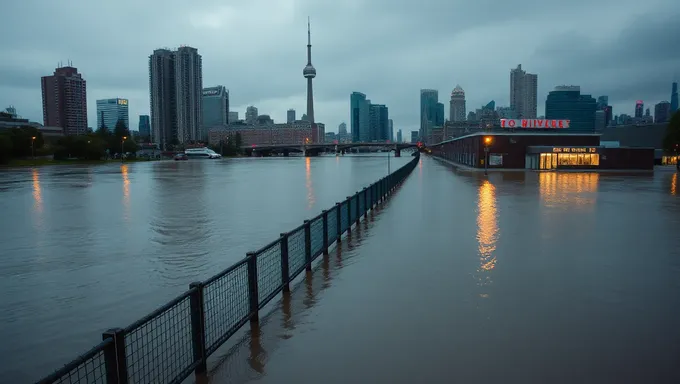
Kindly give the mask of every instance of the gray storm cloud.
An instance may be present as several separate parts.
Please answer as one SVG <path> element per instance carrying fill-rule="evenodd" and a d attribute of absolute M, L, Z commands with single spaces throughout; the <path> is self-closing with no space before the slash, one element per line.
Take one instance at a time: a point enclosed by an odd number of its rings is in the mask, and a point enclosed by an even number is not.
<path fill-rule="evenodd" d="M 450 90 L 458 83 L 466 89 L 468 110 L 476 108 L 494 98 L 499 106 L 508 104 L 509 70 L 521 63 L 527 71 L 539 74 L 539 114 L 547 92 L 560 83 L 580 84 L 585 93 L 607 94 L 617 113 L 632 113 L 634 99 L 644 99 L 647 105 L 669 98 L 670 84 L 680 69 L 680 23 L 680 4 L 675 0 L 652 0 L 642 3 L 631 0 L 607 0 L 596 3 L 583 0 L 567 2 L 530 0 L 429 1 L 384 0 L 310 1 L 205 1 L 189 3 L 177 0 L 121 1 L 112 2 L 22 0 L 4 5 L 5 14 L 11 14 L 0 27 L 3 37 L 3 58 L 0 62 L 0 107 L 13 104 L 24 117 L 42 121 L 40 76 L 50 74 L 59 61 L 71 60 L 88 81 L 89 120 L 95 121 L 95 99 L 111 97 L 129 97 L 131 116 L 148 113 L 148 56 L 155 48 L 192 45 L 203 55 L 205 86 L 223 84 L 231 90 L 232 105 L 243 115 L 245 105 L 255 105 L 278 121 L 283 121 L 288 107 L 303 113 L 305 85 L 301 72 L 305 63 L 306 17 L 312 16 L 313 61 L 318 73 L 315 86 L 317 120 L 326 123 L 328 131 L 349 118 L 349 94 L 353 91 L 365 92 L 373 101 L 388 105 L 396 129 L 412 130 L 419 125 L 418 89 L 439 88 L 441 101 L 447 103 Z"/>

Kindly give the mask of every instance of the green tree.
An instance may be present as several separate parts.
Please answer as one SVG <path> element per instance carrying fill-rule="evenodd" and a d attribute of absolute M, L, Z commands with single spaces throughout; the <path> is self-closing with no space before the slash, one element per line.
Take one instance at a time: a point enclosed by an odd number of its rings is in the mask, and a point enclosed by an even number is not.
<path fill-rule="evenodd" d="M 0 134 L 0 163 L 6 163 L 10 161 L 13 156 L 13 143 L 11 138 L 9 134 L 4 132 Z"/>
<path fill-rule="evenodd" d="M 667 126 L 666 133 L 663 142 L 664 151 L 668 153 L 676 153 L 680 152 L 680 111 L 676 111 L 672 116 Z"/>
<path fill-rule="evenodd" d="M 107 147 L 107 140 L 96 134 L 89 135 L 66 136 L 59 139 L 55 148 L 54 154 L 54 158 L 60 160 L 71 158 L 85 159 L 90 160 L 101 160 L 105 155 L 105 151 Z"/>
<path fill-rule="evenodd" d="M 29 157 L 36 151 L 42 148 L 44 144 L 44 140 L 41 132 L 37 128 L 30 126 L 25 126 L 21 127 L 8 129 L 5 133 L 12 143 L 12 157 L 14 158 Z"/>
<path fill-rule="evenodd" d="M 130 133 L 128 129 L 123 120 L 119 119 L 116 124 L 113 133 L 115 137 L 119 138 L 126 137 L 130 138 Z"/>

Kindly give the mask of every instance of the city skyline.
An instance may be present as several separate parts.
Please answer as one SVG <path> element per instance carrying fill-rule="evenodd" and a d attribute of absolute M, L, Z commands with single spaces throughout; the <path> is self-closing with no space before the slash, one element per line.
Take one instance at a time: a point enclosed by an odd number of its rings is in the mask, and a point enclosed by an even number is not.
<path fill-rule="evenodd" d="M 177 2 L 160 8 L 152 2 L 134 5 L 135 12 L 124 11 L 129 27 L 119 31 L 121 39 L 102 39 L 114 26 L 108 19 L 95 22 L 85 15 L 100 13 L 98 5 L 77 3 L 76 10 L 66 13 L 66 6 L 34 1 L 11 3 L 8 12 L 17 16 L 8 21 L 8 58 L 0 68 L 0 108 L 12 104 L 23 117 L 42 122 L 40 78 L 53 72 L 56 62 L 70 60 L 87 82 L 88 125 L 94 128 L 96 119 L 96 100 L 119 96 L 129 99 L 131 120 L 149 113 L 148 54 L 159 47 L 187 44 L 198 49 L 203 57 L 204 84 L 224 84 L 230 91 L 232 110 L 244 115 L 246 106 L 253 105 L 279 123 L 286 121 L 287 109 L 306 110 L 306 86 L 298 76 L 306 48 L 303 42 L 308 13 L 315 22 L 315 63 L 325 74 L 315 82 L 315 118 L 334 130 L 340 122 L 350 122 L 348 95 L 357 90 L 389 106 L 395 128 L 408 132 L 419 128 L 419 89 L 438 89 L 441 103 L 448 104 L 448 96 L 458 83 L 465 90 L 468 109 L 495 99 L 497 106 L 510 106 L 508 72 L 519 64 L 530 73 L 538 74 L 538 115 L 544 115 L 546 94 L 559 84 L 574 84 L 593 96 L 608 95 L 615 114 L 633 115 L 635 100 L 644 100 L 646 107 L 670 99 L 670 83 L 678 80 L 676 64 L 680 58 L 672 37 L 680 31 L 674 20 L 680 15 L 670 0 L 652 0 L 647 8 L 655 11 L 641 12 L 631 0 L 597 4 L 609 15 L 605 19 L 590 11 L 584 15 L 585 1 L 551 6 L 531 2 L 532 12 L 504 22 L 507 11 L 505 4 L 489 10 L 483 5 L 439 4 L 414 8 L 396 2 L 385 14 L 380 1 L 355 5 L 345 4 L 322 5 L 255 2 L 243 5 L 247 9 L 227 8 L 212 2 L 193 6 Z M 226 50 L 223 36 L 237 33 L 248 26 L 233 18 L 240 12 L 272 15 L 268 23 L 239 41 L 229 41 Z M 362 53 L 353 41 L 360 32 L 344 22 L 346 16 L 355 14 L 361 10 L 357 24 L 370 26 L 370 37 L 386 41 L 384 45 Z M 438 23 L 435 28 L 421 28 L 447 13 L 450 6 L 468 14 L 464 22 Z M 390 23 L 406 21 L 397 32 L 367 22 L 377 14 L 383 14 Z M 455 60 L 458 52 L 473 51 L 482 45 L 489 54 L 477 60 Z M 568 23 L 556 23 L 553 14 L 580 16 L 578 31 Z M 40 39 L 33 41 L 19 26 L 30 22 Z M 55 19 L 64 20 L 65 28 L 53 29 Z M 178 21 L 171 28 L 162 22 L 170 18 Z M 89 29 L 87 34 L 77 32 L 76 26 Z M 122 9 L 108 11 L 113 16 Z M 475 32 L 481 27 L 485 34 Z"/>

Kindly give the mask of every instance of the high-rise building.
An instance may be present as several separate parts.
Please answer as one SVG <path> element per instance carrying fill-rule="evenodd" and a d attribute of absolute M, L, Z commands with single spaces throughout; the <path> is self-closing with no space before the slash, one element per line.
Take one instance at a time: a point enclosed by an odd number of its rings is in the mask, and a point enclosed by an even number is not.
<path fill-rule="evenodd" d="M 401 143 L 403 142 L 402 129 L 399 129 L 397 132 L 396 142 Z"/>
<path fill-rule="evenodd" d="M 460 85 L 456 85 L 456 86 L 451 93 L 450 106 L 449 121 L 465 121 L 466 117 L 466 107 L 465 92 Z"/>
<path fill-rule="evenodd" d="M 188 46 L 183 46 L 174 51 L 166 49 L 156 49 L 149 58 L 151 115 L 153 131 L 153 142 L 160 145 L 162 149 L 167 149 L 169 145 L 191 141 L 207 139 L 202 131 L 202 60 L 196 49 Z"/>
<path fill-rule="evenodd" d="M 219 85 L 214 87 L 204 88 L 202 91 L 202 122 L 203 132 L 206 132 L 212 127 L 228 125 L 229 100 L 228 95 L 228 91 L 225 86 Z"/>
<path fill-rule="evenodd" d="M 439 102 L 437 102 L 436 107 L 436 111 L 434 125 L 438 127 L 440 127 L 444 125 L 445 119 L 445 107 L 443 103 Z"/>
<path fill-rule="evenodd" d="M 388 119 L 389 132 L 387 140 L 392 141 L 394 141 L 394 134 L 393 121 L 392 119 Z"/>
<path fill-rule="evenodd" d="M 345 122 L 339 124 L 338 129 L 337 140 L 340 142 L 346 142 L 351 141 L 351 137 L 348 135 L 347 126 Z"/>
<path fill-rule="evenodd" d="M 202 128 L 202 59 L 195 48 L 185 46 L 181 46 L 175 53 L 175 76 L 176 98 L 177 120 L 177 136 L 180 143 L 186 143 L 190 141 L 207 140 L 207 130 L 204 135 Z"/>
<path fill-rule="evenodd" d="M 114 130 L 119 121 L 123 121 L 125 128 L 129 130 L 129 120 L 128 99 L 114 98 L 110 99 L 96 100 L 97 120 L 97 129 L 105 128 L 110 132 L 114 132 Z"/>
<path fill-rule="evenodd" d="M 673 113 L 678 110 L 679 107 L 678 102 L 678 83 L 673 81 L 672 86 L 672 91 L 671 96 L 670 109 L 671 113 Z"/>
<path fill-rule="evenodd" d="M 246 108 L 245 117 L 245 122 L 248 124 L 256 124 L 258 115 L 258 109 L 254 106 L 249 106 Z"/>
<path fill-rule="evenodd" d="M 323 123 L 316 123 L 316 129 L 318 136 L 319 143 L 320 141 L 322 144 L 325 137 L 325 124 Z"/>
<path fill-rule="evenodd" d="M 294 109 L 290 109 L 288 110 L 287 111 L 287 123 L 293 123 L 296 119 L 296 112 Z"/>
<path fill-rule="evenodd" d="M 604 95 L 605 96 L 599 96 L 597 100 L 596 106 L 597 110 L 602 110 L 606 112 L 604 114 L 605 118 L 605 123 L 604 121 L 605 126 L 608 126 L 612 120 L 612 108 L 608 103 L 608 96 Z"/>
<path fill-rule="evenodd" d="M 311 32 L 309 18 L 308 20 L 308 34 L 307 55 L 308 61 L 303 70 L 303 75 L 307 80 L 307 109 L 306 113 L 308 121 L 312 124 L 312 142 L 317 144 L 320 140 L 318 129 L 315 124 L 313 93 L 313 80 L 316 75 L 316 70 L 312 64 L 311 57 Z"/>
<path fill-rule="evenodd" d="M 438 119 L 440 118 L 439 113 L 438 91 L 431 89 L 420 89 L 420 137 L 426 137 L 430 130 L 435 126 L 439 126 L 443 125 L 443 121 L 439 122 Z"/>
<path fill-rule="evenodd" d="M 229 111 L 228 114 L 228 123 L 234 123 L 238 121 L 239 120 L 238 111 Z"/>
<path fill-rule="evenodd" d="M 635 108 L 635 112 L 634 117 L 638 118 L 642 118 L 643 117 L 644 109 L 644 102 L 641 100 L 637 100 L 636 103 Z"/>
<path fill-rule="evenodd" d="M 352 139 L 353 142 L 368 142 L 370 137 L 369 133 L 370 115 L 369 117 L 370 102 L 363 93 L 357 92 L 353 92 L 350 96 L 350 113 L 351 119 L 350 124 Z"/>
<path fill-rule="evenodd" d="M 87 116 L 86 82 L 82 77 L 75 67 L 68 66 L 56 68 L 52 76 L 42 76 L 41 82 L 43 109 L 43 121 L 45 126 L 61 127 L 65 135 L 75 135 L 86 134 L 88 125 Z"/>
<path fill-rule="evenodd" d="M 150 117 L 147 115 L 140 115 L 139 118 L 138 130 L 141 137 L 146 139 L 150 138 L 151 134 Z"/>
<path fill-rule="evenodd" d="M 149 58 L 150 104 L 151 108 L 150 113 L 152 132 L 152 142 L 158 144 L 162 150 L 169 149 L 169 146 L 178 143 L 177 132 L 176 94 L 175 79 L 175 53 L 167 49 L 156 49 Z"/>
<path fill-rule="evenodd" d="M 604 130 L 605 126 L 605 119 L 606 113 L 605 115 L 605 110 L 596 109 L 595 114 L 595 129 L 596 131 L 600 131 Z"/>
<path fill-rule="evenodd" d="M 596 128 L 596 100 L 590 95 L 585 95 L 581 94 L 579 86 L 558 86 L 548 94 L 546 102 L 546 119 L 565 119 L 570 120 L 570 128 L 567 129 L 572 132 L 593 132 Z"/>
<path fill-rule="evenodd" d="M 369 113 L 369 136 L 368 141 L 371 142 L 375 141 L 382 142 L 388 140 L 389 130 L 389 118 L 388 109 L 385 105 L 379 104 L 370 104 Z"/>
<path fill-rule="evenodd" d="M 412 144 L 416 144 L 419 140 L 419 131 L 411 131 L 411 135 L 410 142 Z"/>
<path fill-rule="evenodd" d="M 667 101 L 663 101 L 655 105 L 655 109 L 654 120 L 655 123 L 664 123 L 670 121 L 671 111 L 671 104 Z"/>
<path fill-rule="evenodd" d="M 518 118 L 531 119 L 535 119 L 537 115 L 537 75 L 528 73 L 522 69 L 521 64 L 515 69 L 511 69 L 510 74 L 510 106 L 516 113 Z"/>

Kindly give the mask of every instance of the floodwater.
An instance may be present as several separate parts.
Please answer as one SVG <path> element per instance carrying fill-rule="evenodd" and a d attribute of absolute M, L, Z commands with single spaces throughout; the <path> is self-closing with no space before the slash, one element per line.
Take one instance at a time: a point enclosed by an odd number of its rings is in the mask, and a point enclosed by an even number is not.
<path fill-rule="evenodd" d="M 116 327 L 124 327 L 186 290 L 191 282 L 206 279 L 291 229 L 387 174 L 388 161 L 385 153 L 368 156 L 264 158 L 174 161 L 87 166 L 56 166 L 0 170 L 0 341 L 0 382 L 22 383 L 34 381 L 60 367 L 99 342 L 103 331 Z M 392 169 L 407 163 L 411 156 L 390 159 Z"/>
<path fill-rule="evenodd" d="M 251 330 L 213 362 L 210 374 L 212 383 L 610 383 L 680 383 L 680 189 L 677 172 L 661 170 L 652 175 L 534 172 L 484 174 L 459 172 L 431 158 L 423 157 L 417 169 L 385 205 L 375 212 L 309 273 Z"/>

